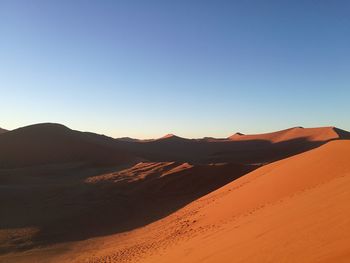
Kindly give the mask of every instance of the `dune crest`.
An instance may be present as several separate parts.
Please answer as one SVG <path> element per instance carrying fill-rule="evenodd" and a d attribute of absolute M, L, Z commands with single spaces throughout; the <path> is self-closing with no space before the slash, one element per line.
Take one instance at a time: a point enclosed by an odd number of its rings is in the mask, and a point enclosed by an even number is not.
<path fill-rule="evenodd" d="M 258 140 L 264 140 L 269 141 L 275 143 L 283 141 L 292 140 L 298 138 L 306 138 L 310 141 L 324 141 L 328 140 L 339 139 L 342 137 L 338 132 L 340 129 L 333 127 L 306 128 L 301 127 L 295 127 L 275 132 L 269 133 L 248 135 L 238 134 L 237 133 L 227 138 L 231 140 L 236 141 L 241 140 L 239 141 Z"/>
<path fill-rule="evenodd" d="M 167 141 L 172 140 L 170 141 L 177 140 L 189 140 L 184 138 L 183 138 L 173 134 L 169 133 L 170 134 L 167 134 L 153 141 Z"/>
<path fill-rule="evenodd" d="M 165 138 L 144 142 L 121 142 L 121 147 L 145 159 L 156 162 L 164 162 L 173 161 L 197 163 L 231 162 L 249 164 L 268 163 L 288 157 L 318 147 L 331 140 L 342 139 L 348 137 L 349 133 L 333 127 L 307 128 L 297 127 L 271 133 L 251 135 L 245 135 L 241 133 L 237 133 L 229 138 L 225 139 L 205 138 L 207 139 L 187 139 L 168 134 Z"/>

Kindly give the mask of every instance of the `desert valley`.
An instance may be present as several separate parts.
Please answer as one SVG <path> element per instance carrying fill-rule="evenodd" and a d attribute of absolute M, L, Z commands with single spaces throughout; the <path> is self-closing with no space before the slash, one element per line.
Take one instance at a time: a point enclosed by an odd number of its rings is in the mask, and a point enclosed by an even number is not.
<path fill-rule="evenodd" d="M 309 128 L 297 127 L 264 134 L 246 135 L 238 132 L 226 138 L 187 139 L 170 134 L 158 139 L 140 140 L 125 137 L 116 139 L 95 133 L 75 131 L 59 124 L 43 123 L 8 131 L 0 129 L 0 262 L 178 262 L 350 262 L 350 132 L 334 127 Z"/>

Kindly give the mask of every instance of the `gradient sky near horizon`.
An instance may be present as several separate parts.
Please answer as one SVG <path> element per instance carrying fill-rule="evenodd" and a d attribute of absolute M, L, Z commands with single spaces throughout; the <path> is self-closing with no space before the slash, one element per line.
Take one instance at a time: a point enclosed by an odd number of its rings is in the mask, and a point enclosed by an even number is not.
<path fill-rule="evenodd" d="M 350 131 L 350 1 L 276 1 L 160 1 L 117 1 L 72 1 L 64 0 L 50 1 L 0 0 L 0 127 L 11 129 L 39 122 L 58 122 L 75 129 L 106 134 L 115 137 L 127 136 L 141 138 L 155 138 L 171 132 L 184 137 L 201 137 L 206 136 L 225 137 L 237 131 L 248 133 L 266 132 L 296 126 L 336 126 Z"/>

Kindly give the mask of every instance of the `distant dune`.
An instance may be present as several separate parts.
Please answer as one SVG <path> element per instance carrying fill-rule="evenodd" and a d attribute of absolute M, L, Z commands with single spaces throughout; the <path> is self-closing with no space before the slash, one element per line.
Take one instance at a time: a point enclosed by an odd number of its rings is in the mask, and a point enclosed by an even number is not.
<path fill-rule="evenodd" d="M 122 138 L 117 138 L 117 140 L 129 142 L 137 142 L 141 140 L 129 137 L 120 137 Z"/>
<path fill-rule="evenodd" d="M 4 129 L 0 127 L 0 134 L 2 134 L 8 131 L 9 130 Z"/>
<path fill-rule="evenodd" d="M 300 138 L 307 138 L 308 141 L 328 141 L 333 139 L 337 139 L 343 137 L 344 135 L 340 129 L 333 127 L 308 128 L 307 128 L 300 127 L 296 127 L 271 133 L 251 135 L 245 135 L 241 133 L 237 133 L 229 137 L 230 140 L 237 141 L 265 140 L 274 143 L 293 140 Z"/>
<path fill-rule="evenodd" d="M 165 141 L 181 141 L 186 140 L 184 141 L 189 140 L 175 135 L 173 134 L 167 134 L 162 137 L 155 140 L 156 142 L 157 140 L 160 141 L 158 140 Z"/>
<path fill-rule="evenodd" d="M 345 137 L 349 138 L 349 133 L 345 131 L 332 127 L 310 128 L 302 128 L 298 127 L 272 133 L 252 135 L 245 135 L 238 133 L 226 139 L 189 139 L 183 138 L 170 134 L 156 140 L 145 142 L 120 142 L 122 147 L 140 157 L 153 161 L 174 161 L 202 163 L 223 162 L 231 162 L 248 164 L 263 163 L 267 163 L 288 157 L 317 147 L 331 140 L 340 139 Z"/>
<path fill-rule="evenodd" d="M 124 150 L 119 149 L 112 138 L 91 133 L 85 133 L 72 130 L 62 125 L 58 124 L 44 123 L 46 124 L 40 124 L 28 126 L 4 133 L 0 136 L 0 167 L 14 167 L 31 166 L 35 165 L 79 162 L 83 164 L 102 165 L 116 165 L 130 161 L 134 158 Z"/>

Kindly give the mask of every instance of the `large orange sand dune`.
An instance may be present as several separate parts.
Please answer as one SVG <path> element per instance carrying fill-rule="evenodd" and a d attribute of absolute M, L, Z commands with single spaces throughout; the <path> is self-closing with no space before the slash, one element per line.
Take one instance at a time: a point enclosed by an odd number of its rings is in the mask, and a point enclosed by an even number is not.
<path fill-rule="evenodd" d="M 6 262 L 160 262 L 293 262 L 350 262 L 350 141 L 332 141 L 321 147 L 262 167 L 193 202 L 169 216 L 147 226 L 126 233 L 97 238 L 79 242 L 63 244 L 43 249 L 14 254 L 5 255 L 2 259 Z"/>
<path fill-rule="evenodd" d="M 178 213 L 183 213 L 182 220 L 189 222 L 187 231 L 179 236 L 180 240 L 159 253 L 143 258 L 141 262 L 177 262 L 180 258 L 182 262 L 350 262 L 350 141 L 335 141 L 317 149 L 261 168 L 231 183 L 193 203 Z"/>

